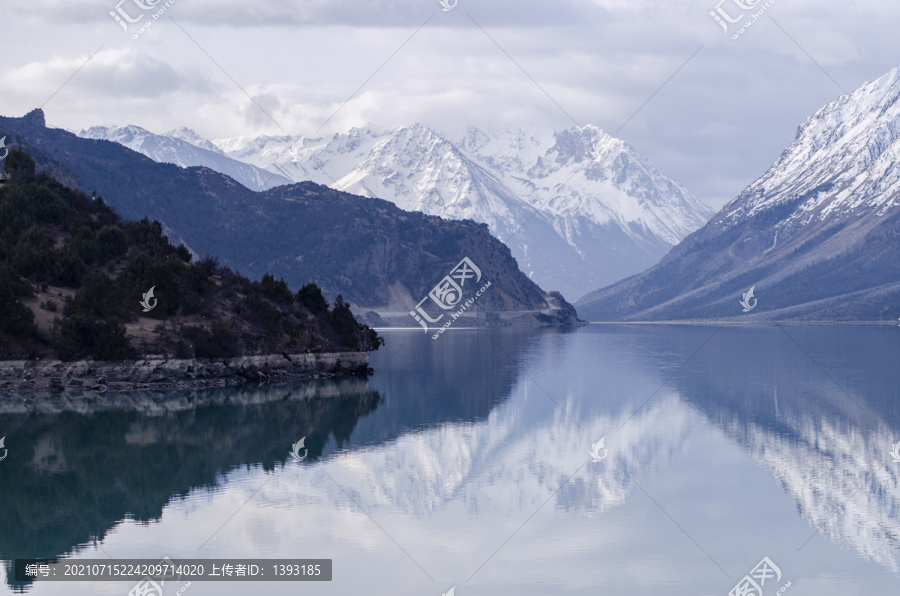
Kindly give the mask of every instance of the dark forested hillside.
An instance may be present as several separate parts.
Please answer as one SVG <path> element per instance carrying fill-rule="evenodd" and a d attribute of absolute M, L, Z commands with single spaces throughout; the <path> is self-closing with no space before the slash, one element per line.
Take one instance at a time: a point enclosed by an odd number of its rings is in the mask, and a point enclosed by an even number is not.
<path fill-rule="evenodd" d="M 373 330 L 357 322 L 341 296 L 331 308 L 316 285 L 308 282 L 295 295 L 284 280 L 265 273 L 260 281 L 252 281 L 219 264 L 215 256 L 196 261 L 185 245 L 173 246 L 156 220 L 124 221 L 106 202 L 65 186 L 45 173 L 36 173 L 34 159 L 22 150 L 13 149 L 3 162 L 5 170 L 0 188 L 0 359 L 57 356 L 65 360 L 88 357 L 105 360 L 124 360 L 148 353 L 184 358 L 223 358 L 254 354 L 357 351 L 376 350 L 381 342 Z"/>

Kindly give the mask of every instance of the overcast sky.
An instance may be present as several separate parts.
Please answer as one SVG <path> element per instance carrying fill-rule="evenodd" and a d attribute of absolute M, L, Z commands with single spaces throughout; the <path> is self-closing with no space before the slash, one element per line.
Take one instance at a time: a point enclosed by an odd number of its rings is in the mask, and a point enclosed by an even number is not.
<path fill-rule="evenodd" d="M 462 0 L 445 12 L 438 0 L 176 0 L 141 34 L 138 22 L 125 31 L 109 12 L 145 21 L 167 0 L 0 0 L 0 115 L 18 116 L 43 105 L 49 125 L 76 130 L 99 124 L 135 124 L 159 133 L 185 125 L 207 138 L 277 134 L 320 136 L 371 123 L 379 128 L 421 122 L 451 134 L 466 125 L 559 129 L 591 123 L 631 144 L 663 171 L 710 205 L 719 208 L 765 171 L 793 139 L 799 123 L 827 102 L 900 64 L 900 3 L 895 0 L 776 0 L 735 40 L 738 25 L 762 9 L 767 0 Z M 709 12 L 731 17 L 745 16 L 726 33 Z"/>

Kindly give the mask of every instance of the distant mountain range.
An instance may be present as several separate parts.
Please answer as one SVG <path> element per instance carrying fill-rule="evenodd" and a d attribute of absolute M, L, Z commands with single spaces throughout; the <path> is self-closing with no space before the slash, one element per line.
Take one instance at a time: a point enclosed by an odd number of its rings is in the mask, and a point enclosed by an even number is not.
<path fill-rule="evenodd" d="M 309 180 L 348 192 L 388 200 L 402 208 L 453 219 L 471 219 L 488 225 L 492 234 L 508 245 L 522 270 L 543 287 L 559 291 L 571 299 L 654 265 L 670 248 L 709 219 L 714 211 L 661 173 L 630 146 L 592 126 L 545 132 L 469 128 L 460 138 L 450 138 L 420 124 L 381 131 L 366 127 L 328 138 L 268 136 L 207 141 L 184 129 L 156 136 L 135 126 L 81 130 L 80 136 L 118 141 L 156 160 L 185 165 L 203 165 L 231 176 L 253 189 L 261 168 L 281 174 L 269 183 L 289 177 L 296 181 Z M 258 167 L 249 184 L 233 173 L 235 161 Z"/>
<path fill-rule="evenodd" d="M 645 272 L 585 296 L 576 303 L 581 316 L 590 320 L 742 319 L 751 320 L 896 320 L 900 313 L 900 100 L 900 68 L 831 102 L 808 118 L 799 128 L 795 140 L 768 171 L 720 211 L 709 223 L 683 240 L 662 261 Z M 745 313 L 739 301 L 752 288 L 754 296 L 746 302 L 754 308 Z"/>
<path fill-rule="evenodd" d="M 309 182 L 254 193 L 231 178 L 207 168 L 184 168 L 155 162 L 117 143 L 81 138 L 64 130 L 46 128 L 43 111 L 35 110 L 21 118 L 0 118 L 0 136 L 7 135 L 7 147 L 20 146 L 33 154 L 39 167 L 55 173 L 89 193 L 95 192 L 127 219 L 155 218 L 163 223 L 165 232 L 174 243 L 183 242 L 194 254 L 220 256 L 223 264 L 258 279 L 267 272 L 283 277 L 294 290 L 313 280 L 331 301 L 339 294 L 361 314 L 369 307 L 376 313 L 393 314 L 406 325 L 418 325 L 408 313 L 466 256 L 479 267 L 483 282 L 493 283 L 472 311 L 497 313 L 499 318 L 512 318 L 521 323 L 554 325 L 576 323 L 575 310 L 558 295 L 546 294 L 520 271 L 508 248 L 489 234 L 487 226 L 469 221 L 453 221 L 418 213 L 407 212 L 386 201 L 360 197 Z"/>
<path fill-rule="evenodd" d="M 122 127 L 108 127 L 98 126 L 76 133 L 83 138 L 108 140 L 119 143 L 160 163 L 170 163 L 185 168 L 195 166 L 204 166 L 231 177 L 251 190 L 263 190 L 291 183 L 287 178 L 227 157 L 220 149 L 213 144 L 201 138 L 189 129 L 183 128 L 170 131 L 162 135 L 157 135 L 137 126 L 130 125 Z"/>

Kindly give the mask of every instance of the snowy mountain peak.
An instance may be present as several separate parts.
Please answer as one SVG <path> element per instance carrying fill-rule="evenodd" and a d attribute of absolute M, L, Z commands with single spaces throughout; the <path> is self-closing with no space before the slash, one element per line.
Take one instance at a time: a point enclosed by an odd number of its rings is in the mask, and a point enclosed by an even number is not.
<path fill-rule="evenodd" d="M 627 150 L 625 143 L 606 134 L 598 128 L 590 125 L 584 127 L 574 128 L 560 131 L 555 134 L 556 142 L 550 150 L 557 154 L 557 162 L 561 165 L 565 163 L 587 161 L 600 161 L 605 158 L 614 157 Z"/>
<path fill-rule="evenodd" d="M 289 150 L 293 145 L 296 139 L 289 135 L 282 135 L 276 136 L 265 135 L 256 137 L 247 137 L 241 136 L 222 139 L 213 139 L 212 143 L 224 153 L 235 159 L 258 165 L 252 157 L 258 154 L 262 154 L 271 159 L 268 163 L 272 163 L 276 157 Z"/>
<path fill-rule="evenodd" d="M 84 138 L 113 141 L 123 145 L 158 162 L 174 164 L 184 168 L 195 166 L 204 166 L 229 176 L 252 190 L 263 190 L 291 182 L 286 178 L 226 156 L 220 149 L 188 128 L 180 128 L 160 136 L 135 125 L 119 126 L 97 126 L 74 133 Z"/>
<path fill-rule="evenodd" d="M 752 184 L 737 198 L 726 206 L 719 218 L 719 225 L 728 227 L 743 218 L 778 206 L 796 203 L 792 214 L 778 223 L 781 230 L 796 229 L 815 222 L 841 219 L 867 213 L 873 209 L 882 214 L 900 204 L 897 197 L 900 190 L 900 172 L 895 166 L 900 156 L 900 68 L 894 68 L 879 79 L 865 84 L 852 93 L 833 100 L 808 118 L 798 129 L 796 138 L 766 174 Z"/>
<path fill-rule="evenodd" d="M 333 178 L 339 188 L 362 195 L 389 199 L 403 208 L 453 218 L 469 218 L 488 224 L 494 235 L 508 243 L 524 271 L 545 287 L 557 289 L 572 297 L 651 265 L 673 245 L 704 223 L 713 211 L 660 172 L 632 148 L 593 125 L 554 132 L 468 127 L 461 137 L 451 139 L 425 125 L 417 123 L 392 129 L 380 136 L 368 131 L 365 142 L 354 136 L 352 165 L 334 155 L 336 139 L 319 155 L 326 169 Z M 612 253 L 623 254 L 624 268 L 605 257 Z M 310 173 L 311 158 L 306 157 L 306 163 L 295 164 Z"/>
<path fill-rule="evenodd" d="M 107 140 L 113 141 L 128 146 L 133 143 L 141 144 L 148 137 L 152 136 L 152 133 L 142 128 L 135 125 L 128 125 L 124 126 L 96 126 L 85 130 L 75 131 L 77 135 L 84 138 Z"/>
<path fill-rule="evenodd" d="M 186 127 L 181 127 L 167 132 L 162 135 L 172 138 L 179 139 L 198 147 L 218 153 L 223 153 L 222 150 L 213 143 L 197 134 L 194 130 Z"/>
<path fill-rule="evenodd" d="M 293 181 L 309 180 L 356 194 L 390 200 L 402 208 L 454 219 L 471 219 L 488 225 L 493 235 L 507 243 L 523 271 L 544 288 L 559 290 L 570 299 L 650 267 L 681 239 L 702 225 L 712 214 L 712 210 L 659 171 L 627 144 L 590 125 L 563 130 L 468 127 L 460 137 L 451 137 L 421 122 L 382 130 L 367 125 L 327 137 L 282 136 L 238 137 L 212 141 L 220 155 L 283 175 Z M 171 132 L 171 139 L 204 148 L 204 141 L 187 128 Z M 123 137 L 123 143 L 137 146 L 136 140 Z M 159 155 L 161 161 L 173 161 L 171 157 Z"/>
<path fill-rule="evenodd" d="M 660 264 L 641 274 L 590 294 L 577 302 L 579 313 L 594 320 L 751 319 L 893 321 L 900 294 L 896 240 L 900 222 L 900 69 L 893 69 L 882 77 L 828 103 L 803 122 L 796 138 L 770 169 L 721 210 L 710 223 L 673 249 Z M 734 309 L 739 297 L 752 286 L 760 296 L 760 306 L 751 316 Z"/>

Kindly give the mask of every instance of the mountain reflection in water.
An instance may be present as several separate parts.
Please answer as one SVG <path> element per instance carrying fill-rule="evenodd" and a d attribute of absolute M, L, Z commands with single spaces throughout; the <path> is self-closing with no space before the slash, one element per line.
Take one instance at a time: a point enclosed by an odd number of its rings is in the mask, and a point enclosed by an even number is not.
<path fill-rule="evenodd" d="M 390 593 L 440 593 L 459 583 L 458 594 L 594 594 L 599 587 L 613 594 L 724 594 L 765 555 L 779 563 L 795 594 L 881 593 L 900 578 L 900 467 L 888 453 L 900 436 L 900 346 L 894 329 L 846 327 L 730 327 L 599 325 L 568 332 L 549 330 L 458 330 L 434 340 L 413 331 L 387 330 L 388 345 L 373 356 L 374 377 L 220 390 L 112 395 L 35 401 L 7 397 L 0 400 L 0 424 L 11 452 L 0 471 L 0 557 L 104 556 L 92 544 L 117 553 L 130 549 L 148 557 L 181 556 L 226 557 L 325 556 L 335 559 L 334 593 L 360 593 L 376 580 Z M 309 458 L 298 465 L 287 452 L 304 435 Z M 609 457 L 592 463 L 590 446 L 603 436 Z M 132 522 L 144 522 L 143 547 L 133 547 Z M 240 594 L 240 587 L 210 584 L 193 589 Z M 277 593 L 290 593 L 290 584 L 266 584 Z M 338 573 L 356 565 L 369 573 Z M 73 585 L 78 593 L 89 593 L 87 584 Z"/>

